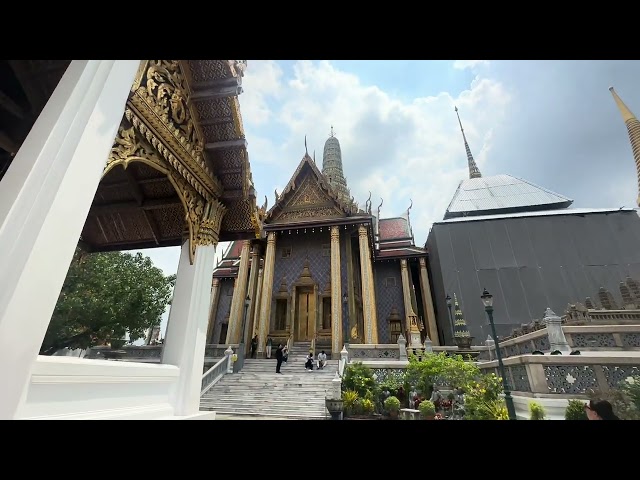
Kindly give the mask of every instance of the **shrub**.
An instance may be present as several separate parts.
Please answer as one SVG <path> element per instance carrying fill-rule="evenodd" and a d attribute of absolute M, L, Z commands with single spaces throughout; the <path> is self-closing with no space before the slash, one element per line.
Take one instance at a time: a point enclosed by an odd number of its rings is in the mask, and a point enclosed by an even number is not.
<path fill-rule="evenodd" d="M 430 416 L 434 416 L 436 412 L 434 403 L 428 400 L 425 400 L 420 403 L 418 408 L 420 412 L 420 415 L 424 418 L 426 418 Z"/>
<path fill-rule="evenodd" d="M 427 353 L 419 359 L 412 354 L 409 359 L 409 364 L 405 372 L 405 389 L 409 390 L 411 386 L 415 386 L 418 392 L 427 397 L 431 396 L 432 387 L 440 382 L 444 382 L 450 385 L 464 388 L 470 383 L 482 375 L 474 363 L 465 361 L 460 355 L 447 356 L 444 352 L 437 354 Z"/>
<path fill-rule="evenodd" d="M 359 396 L 357 392 L 352 390 L 346 390 L 342 395 L 343 403 L 343 407 L 346 414 L 349 415 L 355 413 L 357 407 L 357 403 L 359 399 Z"/>
<path fill-rule="evenodd" d="M 365 366 L 360 362 L 356 362 L 346 367 L 342 384 L 344 390 L 352 390 L 358 393 L 358 397 L 365 398 L 369 391 L 374 394 L 377 394 L 378 387 L 376 382 L 373 377 L 373 373 L 371 369 Z"/>
<path fill-rule="evenodd" d="M 640 411 L 636 409 L 628 395 L 622 389 L 614 389 L 607 391 L 601 391 L 595 390 L 588 393 L 591 400 L 606 400 L 610 402 L 613 408 L 614 413 L 622 420 L 640 420 Z"/>
<path fill-rule="evenodd" d="M 588 418 L 584 408 L 585 402 L 576 399 L 572 399 L 568 401 L 568 405 L 565 411 L 565 420 L 588 420 Z"/>
<path fill-rule="evenodd" d="M 625 381 L 620 384 L 620 388 L 623 393 L 627 396 L 635 408 L 636 411 L 640 412 L 640 376 L 630 376 Z"/>
<path fill-rule="evenodd" d="M 506 407 L 503 400 L 499 398 L 503 390 L 503 387 L 501 378 L 492 373 L 487 375 L 483 375 L 477 382 L 473 382 L 467 387 L 465 397 L 465 418 L 475 420 L 497 420 L 508 419 L 508 413 L 505 417 Z"/>
<path fill-rule="evenodd" d="M 540 404 L 536 402 L 530 402 L 529 404 L 530 416 L 530 420 L 544 420 L 545 418 L 545 411 L 544 407 Z"/>
<path fill-rule="evenodd" d="M 375 405 L 373 401 L 366 398 L 362 400 L 361 405 L 362 410 L 364 414 L 369 415 L 374 413 L 375 409 Z"/>
<path fill-rule="evenodd" d="M 384 408 L 389 412 L 398 412 L 400 408 L 400 402 L 398 398 L 394 396 L 389 396 L 384 402 Z"/>

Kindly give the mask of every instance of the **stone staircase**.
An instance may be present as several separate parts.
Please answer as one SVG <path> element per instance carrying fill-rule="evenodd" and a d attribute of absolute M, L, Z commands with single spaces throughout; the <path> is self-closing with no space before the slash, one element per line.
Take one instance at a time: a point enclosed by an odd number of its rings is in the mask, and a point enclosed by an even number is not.
<path fill-rule="evenodd" d="M 217 419 L 262 418 L 285 419 L 324 419 L 330 417 L 325 407 L 325 396 L 330 390 L 338 365 L 338 360 L 330 360 L 323 370 L 314 370 L 310 372 L 304 369 L 305 359 L 310 350 L 310 342 L 295 344 L 289 353 L 288 363 L 282 363 L 281 374 L 275 374 L 276 362 L 275 358 L 267 359 L 246 359 L 242 371 L 236 374 L 227 374 L 212 388 L 201 397 L 200 409 L 215 411 Z"/>

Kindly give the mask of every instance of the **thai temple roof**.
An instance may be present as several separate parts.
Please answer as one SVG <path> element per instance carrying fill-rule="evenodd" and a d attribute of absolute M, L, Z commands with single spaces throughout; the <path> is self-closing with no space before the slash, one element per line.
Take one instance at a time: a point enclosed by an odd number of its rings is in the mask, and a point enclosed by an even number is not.
<path fill-rule="evenodd" d="M 455 110 L 458 117 L 466 151 L 469 173 L 469 178 L 461 181 L 444 215 L 444 220 L 459 217 L 500 214 L 510 214 L 520 212 L 551 210 L 567 208 L 572 204 L 573 200 L 534 184 L 526 180 L 505 174 L 483 177 L 473 158 L 456 106 Z"/>

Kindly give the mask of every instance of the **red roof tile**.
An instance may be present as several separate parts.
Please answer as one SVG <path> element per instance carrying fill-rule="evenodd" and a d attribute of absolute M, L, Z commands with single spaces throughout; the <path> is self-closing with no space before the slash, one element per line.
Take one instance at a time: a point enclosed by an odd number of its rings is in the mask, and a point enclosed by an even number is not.
<path fill-rule="evenodd" d="M 404 218 L 392 218 L 388 219 L 379 219 L 379 237 L 380 241 L 411 238 L 411 234 L 407 220 Z"/>

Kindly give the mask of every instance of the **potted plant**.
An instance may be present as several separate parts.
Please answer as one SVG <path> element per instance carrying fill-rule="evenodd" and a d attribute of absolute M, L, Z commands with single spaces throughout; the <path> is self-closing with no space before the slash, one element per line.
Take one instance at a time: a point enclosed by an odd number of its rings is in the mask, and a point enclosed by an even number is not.
<path fill-rule="evenodd" d="M 359 399 L 359 396 L 357 392 L 353 390 L 347 390 L 342 393 L 343 407 L 345 415 L 350 416 L 354 415 L 356 412 L 357 406 L 356 404 Z"/>
<path fill-rule="evenodd" d="M 568 405 L 565 411 L 565 420 L 589 420 L 585 411 L 585 403 L 586 402 L 574 399 L 568 401 Z"/>
<path fill-rule="evenodd" d="M 529 404 L 530 416 L 530 420 L 544 420 L 545 418 L 545 412 L 544 407 L 540 404 L 536 402 L 530 402 Z"/>
<path fill-rule="evenodd" d="M 389 412 L 389 416 L 393 419 L 397 419 L 400 407 L 400 402 L 398 398 L 394 396 L 389 396 L 391 397 L 386 398 L 384 402 L 384 408 Z"/>
<path fill-rule="evenodd" d="M 419 405 L 419 409 L 421 417 L 428 420 L 432 420 L 435 418 L 436 412 L 434 403 L 429 400 L 424 400 Z"/>

